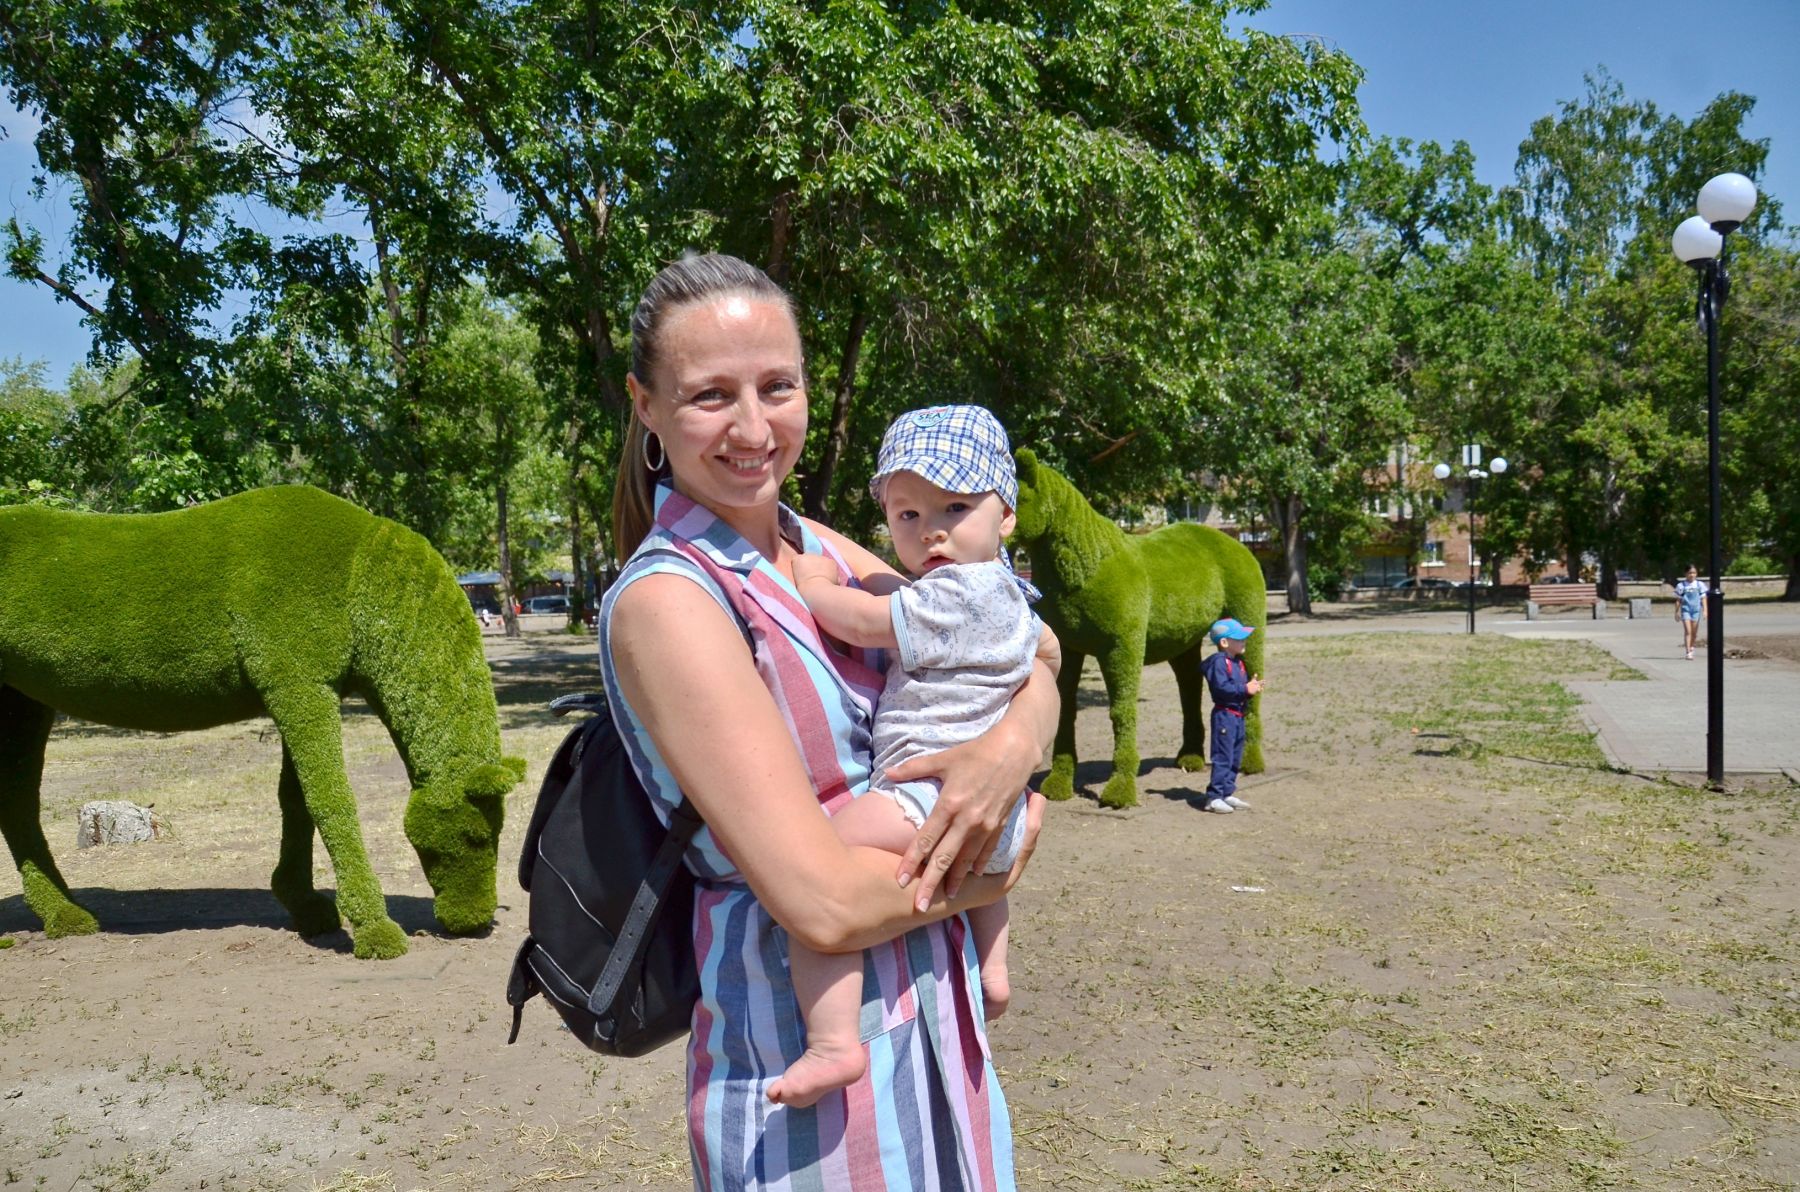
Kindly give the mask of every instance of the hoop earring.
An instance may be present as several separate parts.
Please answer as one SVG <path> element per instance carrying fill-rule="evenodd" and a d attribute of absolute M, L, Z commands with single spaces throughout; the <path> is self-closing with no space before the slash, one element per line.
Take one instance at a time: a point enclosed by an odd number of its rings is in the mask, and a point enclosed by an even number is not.
<path fill-rule="evenodd" d="M 667 464 L 666 450 L 655 432 L 646 431 L 645 435 L 641 443 L 641 452 L 646 468 L 653 474 L 660 473 Z M 651 441 L 655 441 L 659 459 L 654 462 L 651 458 Z"/>

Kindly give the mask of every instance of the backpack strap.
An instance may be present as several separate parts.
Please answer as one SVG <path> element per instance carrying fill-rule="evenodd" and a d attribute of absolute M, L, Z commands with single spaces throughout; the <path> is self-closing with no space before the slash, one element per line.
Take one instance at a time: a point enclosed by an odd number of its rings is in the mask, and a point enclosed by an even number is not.
<path fill-rule="evenodd" d="M 685 796 L 672 814 L 668 833 L 637 889 L 629 912 L 588 1001 L 588 1009 L 597 1015 L 609 1017 L 629 974 L 640 969 L 649 939 L 663 907 L 663 896 L 692 839 L 704 822 Z"/>
<path fill-rule="evenodd" d="M 684 795 L 671 813 L 668 832 L 634 894 L 631 906 L 588 1001 L 588 1010 L 600 1017 L 616 1019 L 615 1006 L 627 984 L 636 984 L 634 974 L 640 972 L 652 934 L 664 908 L 664 895 L 682 863 L 687 849 L 704 822 L 691 800 Z M 754 662 L 756 645 L 751 629 L 741 612 L 734 612 L 733 617 Z M 675 552 L 704 566 L 704 557 L 684 541 Z M 600 714 L 611 716 L 610 709 L 602 708 Z"/>

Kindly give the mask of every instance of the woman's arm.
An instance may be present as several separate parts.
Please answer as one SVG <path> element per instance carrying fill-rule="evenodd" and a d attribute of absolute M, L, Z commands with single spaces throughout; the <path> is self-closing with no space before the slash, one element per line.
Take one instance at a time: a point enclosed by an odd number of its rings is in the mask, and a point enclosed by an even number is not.
<path fill-rule="evenodd" d="M 1032 832 L 1013 872 L 965 883 L 956 896 L 933 897 L 923 910 L 892 876 L 892 854 L 843 846 L 821 810 L 781 713 L 754 669 L 739 628 L 706 592 L 686 577 L 654 573 L 631 584 L 614 605 L 609 640 L 619 687 L 681 786 L 766 909 L 796 940 L 821 952 L 855 951 L 897 936 L 923 923 L 998 900 L 1016 881 L 1036 836 Z"/>

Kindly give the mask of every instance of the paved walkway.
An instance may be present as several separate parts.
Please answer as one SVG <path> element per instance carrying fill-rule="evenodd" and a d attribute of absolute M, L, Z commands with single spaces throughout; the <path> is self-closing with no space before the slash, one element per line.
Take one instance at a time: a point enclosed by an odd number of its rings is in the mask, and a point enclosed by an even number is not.
<path fill-rule="evenodd" d="M 1586 610 L 1560 610 L 1537 622 L 1527 622 L 1521 613 L 1483 610 L 1478 617 L 1478 632 L 1537 638 L 1583 638 L 1594 642 L 1646 676 L 1644 680 L 1570 682 L 1569 688 L 1584 699 L 1584 711 L 1599 733 L 1599 744 L 1613 762 L 1638 772 L 1704 773 L 1706 757 L 1706 665 L 1703 645 L 1692 662 L 1684 659 L 1672 607 L 1664 603 L 1647 619 L 1627 620 L 1617 604 L 1608 620 L 1594 621 Z M 1734 774 L 1783 772 L 1800 783 L 1800 664 L 1782 659 L 1726 659 L 1724 663 L 1725 769 Z M 1466 613 L 1426 612 L 1364 618 L 1325 618 L 1271 626 L 1271 636 L 1376 631 L 1465 632 Z M 1758 603 L 1726 606 L 1726 642 L 1765 637 L 1800 638 L 1800 604 Z"/>

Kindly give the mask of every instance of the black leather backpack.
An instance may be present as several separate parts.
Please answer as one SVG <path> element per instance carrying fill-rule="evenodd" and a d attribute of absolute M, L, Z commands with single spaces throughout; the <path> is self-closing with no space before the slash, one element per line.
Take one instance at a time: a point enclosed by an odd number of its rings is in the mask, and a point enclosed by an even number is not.
<path fill-rule="evenodd" d="M 627 1057 L 641 1056 L 687 1033 L 699 988 L 692 929 L 695 878 L 681 861 L 702 820 L 685 797 L 664 829 L 634 771 L 602 694 L 563 696 L 550 705 L 556 715 L 581 710 L 592 714 L 564 737 L 545 774 L 527 832 L 519 868 L 519 882 L 529 895 L 529 933 L 515 960 L 505 994 L 514 1014 L 508 1044 L 517 1039 L 525 1003 L 541 992 L 578 1039 L 596 1052 Z"/>

